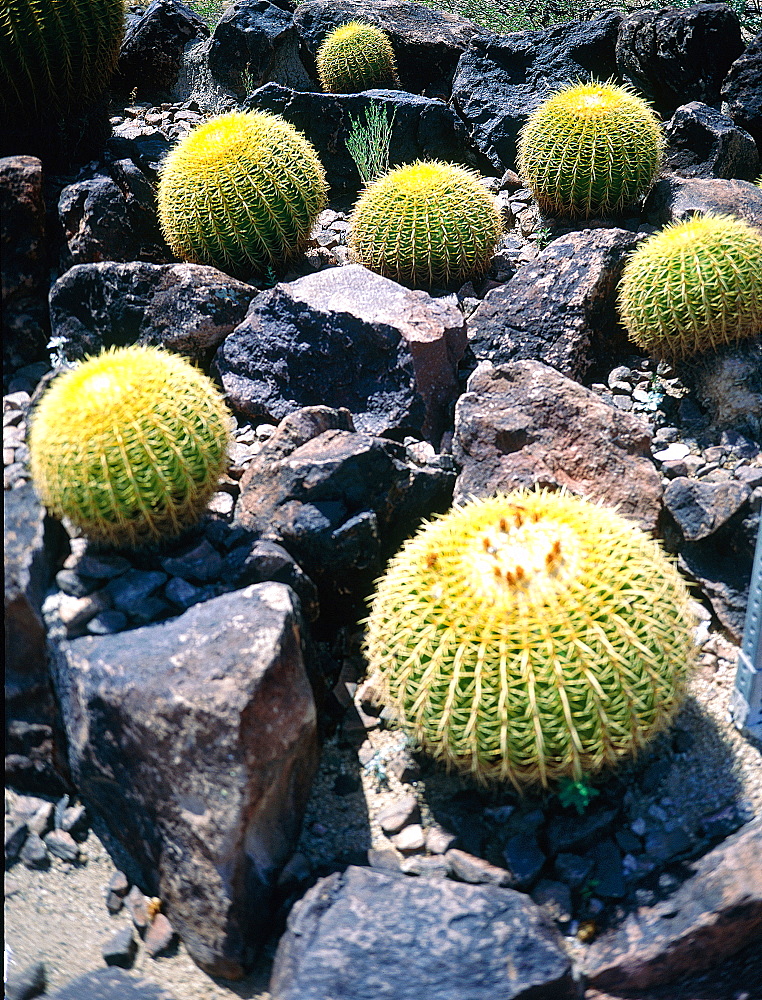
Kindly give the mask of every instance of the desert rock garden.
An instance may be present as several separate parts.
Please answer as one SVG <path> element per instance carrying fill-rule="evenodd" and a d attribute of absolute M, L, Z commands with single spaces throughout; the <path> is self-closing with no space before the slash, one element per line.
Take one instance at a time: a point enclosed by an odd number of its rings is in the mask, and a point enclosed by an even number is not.
<path fill-rule="evenodd" d="M 237 0 L 229 6 L 164 0 L 126 8 L 121 0 L 8 0 L 0 11 L 0 163 L 4 392 L 6 711 L 6 998 L 197 1000 L 760 1000 L 762 993 L 762 724 L 735 685 L 740 648 L 758 671 L 760 580 L 753 572 L 762 501 L 762 21 L 758 2 L 643 8 L 523 11 L 468 2 L 426 6 L 404 0 Z"/>

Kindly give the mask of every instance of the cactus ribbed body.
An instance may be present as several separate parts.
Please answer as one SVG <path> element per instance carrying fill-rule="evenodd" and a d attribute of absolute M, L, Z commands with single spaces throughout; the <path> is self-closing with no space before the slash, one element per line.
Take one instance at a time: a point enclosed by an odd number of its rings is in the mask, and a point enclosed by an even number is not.
<path fill-rule="evenodd" d="M 474 501 L 427 524 L 402 547 L 379 582 L 367 626 L 366 647 L 373 683 L 405 730 L 430 753 L 480 781 L 510 781 L 519 790 L 567 777 L 579 780 L 637 751 L 670 721 L 681 702 L 694 653 L 687 589 L 654 540 L 615 512 L 567 494 L 519 491 L 509 495 Z"/>
<path fill-rule="evenodd" d="M 0 111 L 3 115 L 36 114 L 48 111 L 70 111 L 76 102 L 91 100 L 105 88 L 116 65 L 124 30 L 124 0 L 4 0 L 0 6 Z"/>
<path fill-rule="evenodd" d="M 662 126 L 650 106 L 627 87 L 594 82 L 567 87 L 548 98 L 527 120 L 519 136 L 517 166 L 518 172 L 531 189 L 542 211 L 552 215 L 588 216 L 617 212 L 636 202 L 648 191 L 661 166 L 665 144 Z"/>
<path fill-rule="evenodd" d="M 727 215 L 709 214 L 673 224 L 654 234 L 639 246 L 625 266 L 619 292 L 619 313 L 631 340 L 644 351 L 656 357 L 675 360 L 711 351 L 736 340 L 762 333 L 762 232 L 741 220 Z"/>
<path fill-rule="evenodd" d="M 351 259 L 385 276 L 405 284 L 423 287 L 444 287 L 483 275 L 487 269 L 502 232 L 501 220 L 492 197 L 472 171 L 445 163 L 419 161 L 392 170 L 368 186 L 356 204 L 350 222 L 348 241 Z"/>
<path fill-rule="evenodd" d="M 30 430 L 31 469 L 35 487 L 44 505 L 59 517 L 66 517 L 91 539 L 129 548 L 176 535 L 199 519 L 215 489 L 226 462 L 229 412 L 212 381 L 181 357 L 157 348 L 134 346 L 105 352 L 56 377 L 35 409 Z"/>
<path fill-rule="evenodd" d="M 325 38 L 316 55 L 318 76 L 324 91 L 331 93 L 354 93 L 370 89 L 394 89 L 400 86 L 393 49 L 387 35 L 380 28 L 353 20 L 336 28 Z"/>
<path fill-rule="evenodd" d="M 208 264 L 244 278 L 274 270 L 280 271 L 303 251 L 318 214 L 325 207 L 327 189 L 324 170 L 311 143 L 279 115 L 235 112 L 209 120 L 192 131 L 170 152 L 163 166 L 158 195 L 160 221 L 167 243 L 180 258 L 192 262 Z"/>

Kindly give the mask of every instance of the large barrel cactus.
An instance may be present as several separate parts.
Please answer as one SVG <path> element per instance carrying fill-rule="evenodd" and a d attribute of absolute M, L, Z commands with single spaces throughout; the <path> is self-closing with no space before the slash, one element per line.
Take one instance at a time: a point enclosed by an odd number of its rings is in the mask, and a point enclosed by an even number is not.
<path fill-rule="evenodd" d="M 48 111 L 69 112 L 78 102 L 86 102 L 103 92 L 116 65 L 124 30 L 124 0 L 3 0 L 0 4 L 0 111 L 4 118 L 28 114 L 35 116 Z"/>
<path fill-rule="evenodd" d="M 180 258 L 191 262 L 209 264 L 242 278 L 265 274 L 269 269 L 280 271 L 303 251 L 319 212 L 325 207 L 327 188 L 324 170 L 311 143 L 282 117 L 267 113 L 233 112 L 212 119 L 194 129 L 171 150 L 163 165 L 158 196 L 160 221 L 167 243 Z"/>
<path fill-rule="evenodd" d="M 134 346 L 105 352 L 56 377 L 33 413 L 29 438 L 33 483 L 44 505 L 59 517 L 65 517 L 93 540 L 125 547 L 139 546 L 176 535 L 199 519 L 215 489 L 226 462 L 229 413 L 218 390 L 209 378 L 181 357 L 157 348 Z"/>
<path fill-rule="evenodd" d="M 594 82 L 565 87 L 545 100 L 530 116 L 519 134 L 517 170 L 531 189 L 542 211 L 553 215 L 585 217 L 618 212 L 639 200 L 650 188 L 661 166 L 665 145 L 662 125 L 650 106 L 628 87 Z"/>
<path fill-rule="evenodd" d="M 348 241 L 351 258 L 372 270 L 402 283 L 422 287 L 445 287 L 482 276 L 487 270 L 502 232 L 501 220 L 492 197 L 479 181 L 477 174 L 464 168 L 437 161 L 420 161 L 395 168 L 368 186 L 356 204 L 350 222 Z"/>
<path fill-rule="evenodd" d="M 393 49 L 386 33 L 374 26 L 353 20 L 334 29 L 325 39 L 315 55 L 319 79 L 324 91 L 332 93 L 352 93 L 377 88 L 399 88 L 399 81 Z"/>
<path fill-rule="evenodd" d="M 677 360 L 709 352 L 734 341 L 762 333 L 762 231 L 735 217 L 712 213 L 671 224 L 646 239 L 635 251 L 625 266 L 619 292 L 620 315 L 631 340 L 644 351 L 659 358 Z"/>
<path fill-rule="evenodd" d="M 367 626 L 366 648 L 373 682 L 402 726 L 430 753 L 480 781 L 509 781 L 519 790 L 565 778 L 580 780 L 634 753 L 670 722 L 683 698 L 694 651 L 688 592 L 678 573 L 651 538 L 615 512 L 565 493 L 519 492 L 471 502 L 425 525 L 394 557 L 378 585 Z"/>

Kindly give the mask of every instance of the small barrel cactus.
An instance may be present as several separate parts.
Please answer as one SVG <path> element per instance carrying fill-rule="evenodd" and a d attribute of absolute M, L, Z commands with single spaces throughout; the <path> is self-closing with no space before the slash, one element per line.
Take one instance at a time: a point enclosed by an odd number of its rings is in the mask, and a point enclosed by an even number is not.
<path fill-rule="evenodd" d="M 353 20 L 336 28 L 324 40 L 316 54 L 318 76 L 324 91 L 331 93 L 354 93 L 370 89 L 395 89 L 399 87 L 399 81 L 394 53 L 389 39 L 385 32 L 374 26 Z"/>
<path fill-rule="evenodd" d="M 93 99 L 104 90 L 116 65 L 124 32 L 124 0 L 4 0 L 0 5 L 0 112 L 1 116 L 36 115 L 46 111 L 69 112 L 75 104 Z"/>
<path fill-rule="evenodd" d="M 430 753 L 480 781 L 510 781 L 519 791 L 565 778 L 579 781 L 637 751 L 670 721 L 682 701 L 694 652 L 688 590 L 656 542 L 617 513 L 568 494 L 521 491 L 473 501 L 427 524 L 401 547 L 378 584 L 367 625 L 366 650 L 371 670 L 371 682 L 406 731 Z"/>
<path fill-rule="evenodd" d="M 33 483 L 44 505 L 56 515 L 67 518 L 92 540 L 132 548 L 176 535 L 199 519 L 215 489 L 226 462 L 229 414 L 221 395 L 209 378 L 184 359 L 159 348 L 134 346 L 107 351 L 57 376 L 42 397 L 33 414 L 29 438 Z"/>
<path fill-rule="evenodd" d="M 282 117 L 264 112 L 235 112 L 215 117 L 191 131 L 168 155 L 162 168 L 158 197 L 160 223 L 168 244 L 183 260 L 211 265 L 243 278 L 282 270 L 303 251 L 317 216 L 326 204 L 327 187 L 323 168 L 312 144 Z"/>
<path fill-rule="evenodd" d="M 644 241 L 634 252 L 625 265 L 618 298 L 621 319 L 633 343 L 655 357 L 677 360 L 711 351 L 726 344 L 762 332 L 762 231 L 735 217 L 719 214 L 707 214 L 669 225 Z"/>
<path fill-rule="evenodd" d="M 566 87 L 552 95 L 531 114 L 519 134 L 517 170 L 531 189 L 542 211 L 552 215 L 589 217 L 598 214 L 616 213 L 639 200 L 650 188 L 661 166 L 665 145 L 662 125 L 648 104 L 627 87 L 606 83 L 593 82 Z"/>
<path fill-rule="evenodd" d="M 351 259 L 385 276 L 405 284 L 424 287 L 443 287 L 481 276 L 486 272 L 502 232 L 501 219 L 492 197 L 479 181 L 477 174 L 464 168 L 437 161 L 418 162 L 393 169 L 365 188 L 352 213 L 348 238 Z"/>

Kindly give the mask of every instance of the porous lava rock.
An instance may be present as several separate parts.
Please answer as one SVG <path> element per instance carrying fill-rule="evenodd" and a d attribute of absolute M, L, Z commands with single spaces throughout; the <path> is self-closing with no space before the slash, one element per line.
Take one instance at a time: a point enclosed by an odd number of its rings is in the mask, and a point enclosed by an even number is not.
<path fill-rule="evenodd" d="M 678 107 L 665 128 L 668 143 L 665 164 L 668 169 L 683 177 L 724 178 L 736 178 L 755 182 L 760 172 L 760 160 L 756 145 L 751 135 L 734 123 L 732 119 L 706 104 L 694 101 Z"/>
<path fill-rule="evenodd" d="M 758 34 L 751 42 L 746 49 L 730 67 L 721 89 L 722 111 L 731 117 L 736 125 L 752 135 L 762 156 L 762 89 L 759 84 L 762 74 L 762 34 Z"/>

